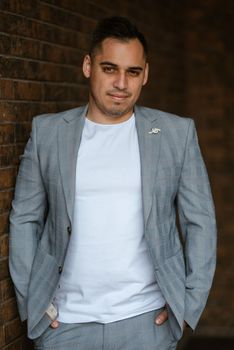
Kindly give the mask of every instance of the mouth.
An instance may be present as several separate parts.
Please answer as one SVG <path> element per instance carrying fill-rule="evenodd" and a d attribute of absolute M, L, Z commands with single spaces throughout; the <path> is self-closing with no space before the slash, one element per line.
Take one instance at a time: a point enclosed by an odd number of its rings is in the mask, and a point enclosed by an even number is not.
<path fill-rule="evenodd" d="M 109 96 L 114 100 L 117 101 L 122 101 L 128 98 L 130 96 L 127 94 L 123 94 L 111 93 L 106 94 Z"/>

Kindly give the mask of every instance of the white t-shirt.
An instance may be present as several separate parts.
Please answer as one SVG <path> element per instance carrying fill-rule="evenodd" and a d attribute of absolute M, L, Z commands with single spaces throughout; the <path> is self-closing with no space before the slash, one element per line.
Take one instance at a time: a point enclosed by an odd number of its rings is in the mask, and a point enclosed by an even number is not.
<path fill-rule="evenodd" d="M 86 118 L 77 160 L 76 173 L 76 187 L 73 229 L 59 286 L 57 290 L 55 300 L 59 313 L 58 320 L 65 323 L 94 322 L 106 323 L 130 317 L 162 307 L 165 301 L 156 282 L 152 264 L 143 233 L 143 223 L 140 160 L 137 134 L 134 114 L 126 121 L 121 123 L 108 125 L 95 123 Z"/>

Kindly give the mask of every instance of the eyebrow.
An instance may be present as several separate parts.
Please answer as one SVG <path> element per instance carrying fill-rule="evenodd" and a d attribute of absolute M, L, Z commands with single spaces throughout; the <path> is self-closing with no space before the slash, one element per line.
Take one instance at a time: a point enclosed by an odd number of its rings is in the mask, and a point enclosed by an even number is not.
<path fill-rule="evenodd" d="M 104 65 L 112 66 L 114 68 L 118 68 L 118 65 L 108 61 L 104 61 L 99 64 L 102 66 L 106 66 Z M 132 67 L 128 67 L 127 71 L 128 70 L 143 71 L 143 68 L 140 66 L 130 66 Z"/>

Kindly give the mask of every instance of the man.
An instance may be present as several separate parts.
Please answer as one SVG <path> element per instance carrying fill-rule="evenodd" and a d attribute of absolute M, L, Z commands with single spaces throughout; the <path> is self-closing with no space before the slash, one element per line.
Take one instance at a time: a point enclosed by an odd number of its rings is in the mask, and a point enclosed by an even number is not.
<path fill-rule="evenodd" d="M 90 52 L 84 59 L 83 71 L 90 84 L 89 102 L 87 106 L 56 114 L 39 116 L 33 120 L 32 132 L 21 161 L 11 215 L 10 254 L 10 270 L 15 286 L 21 320 L 27 319 L 29 337 L 35 339 L 35 349 L 67 349 L 71 350 L 114 349 L 129 350 L 174 349 L 186 325 L 194 329 L 205 305 L 213 277 L 215 265 L 216 231 L 214 210 L 206 170 L 200 153 L 193 121 L 163 112 L 134 105 L 148 79 L 147 46 L 144 36 L 126 18 L 114 17 L 102 20 L 94 31 Z M 180 241 L 176 224 L 176 211 L 179 215 L 182 237 Z"/>

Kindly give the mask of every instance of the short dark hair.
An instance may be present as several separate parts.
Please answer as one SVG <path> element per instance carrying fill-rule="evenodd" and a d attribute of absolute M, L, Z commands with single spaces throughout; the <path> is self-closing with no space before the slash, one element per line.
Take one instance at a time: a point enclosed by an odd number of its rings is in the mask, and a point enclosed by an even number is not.
<path fill-rule="evenodd" d="M 139 31 L 135 25 L 130 22 L 127 18 L 118 16 L 113 17 L 105 18 L 100 21 L 97 26 L 92 35 L 91 43 L 90 47 L 89 54 L 92 55 L 96 49 L 100 47 L 103 41 L 107 38 L 114 38 L 118 39 L 122 41 L 127 41 L 130 39 L 138 39 L 140 42 L 142 44 L 145 56 L 147 57 L 148 51 L 148 47 L 147 42 L 143 34 Z"/>

